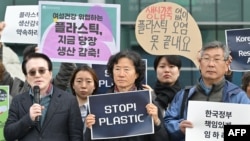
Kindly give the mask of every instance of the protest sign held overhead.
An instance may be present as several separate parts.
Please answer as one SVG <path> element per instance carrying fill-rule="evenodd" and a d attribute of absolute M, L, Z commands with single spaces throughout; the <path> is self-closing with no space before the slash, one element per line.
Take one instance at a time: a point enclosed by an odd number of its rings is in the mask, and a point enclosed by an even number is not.
<path fill-rule="evenodd" d="M 64 2 L 59 2 L 39 1 L 39 20 L 40 24 L 39 29 L 39 47 L 41 51 L 50 57 L 53 61 L 62 62 L 74 62 L 78 63 L 101 64 L 106 64 L 110 56 L 120 51 L 120 5 L 116 4 L 88 3 Z"/>
<path fill-rule="evenodd" d="M 198 52 L 202 46 L 202 39 L 200 31 L 198 26 L 196 22 L 186 9 L 177 4 L 169 2 L 161 2 L 150 5 L 141 11 L 136 20 L 135 30 L 136 38 L 138 42 L 144 50 L 150 54 L 155 55 L 180 55 L 190 59 L 195 65 L 198 69 L 198 62 L 197 58 Z"/>
<path fill-rule="evenodd" d="M 14 6 L 7 6 L 5 14 L 5 20 L 6 26 L 3 31 L 1 38 L 2 43 L 3 42 L 10 43 L 28 43 L 37 44 L 38 40 L 38 6 L 36 5 L 18 5 Z"/>

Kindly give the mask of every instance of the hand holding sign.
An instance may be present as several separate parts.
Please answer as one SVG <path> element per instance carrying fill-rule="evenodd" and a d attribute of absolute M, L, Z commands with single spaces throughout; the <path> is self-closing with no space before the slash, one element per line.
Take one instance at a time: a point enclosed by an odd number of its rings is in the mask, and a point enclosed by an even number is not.
<path fill-rule="evenodd" d="M 158 125 L 160 124 L 158 117 L 157 107 L 152 104 L 147 105 L 151 100 L 151 95 L 148 90 L 143 90 L 139 91 L 133 91 L 118 93 L 114 93 L 95 95 L 88 96 L 89 114 L 86 118 L 86 126 L 92 130 L 91 135 L 91 139 L 98 139 L 119 138 L 136 136 L 148 134 L 153 134 L 154 130 L 153 129 L 153 122 Z"/>
<path fill-rule="evenodd" d="M 136 21 L 135 30 L 136 37 L 138 42 L 146 52 L 155 55 L 181 55 L 188 58 L 193 61 L 197 68 L 198 66 L 198 61 L 196 57 L 198 52 L 202 46 L 202 40 L 200 31 L 195 21 L 186 9 L 174 3 L 168 2 L 158 2 L 160 3 L 153 4 L 145 8 L 138 16 Z"/>

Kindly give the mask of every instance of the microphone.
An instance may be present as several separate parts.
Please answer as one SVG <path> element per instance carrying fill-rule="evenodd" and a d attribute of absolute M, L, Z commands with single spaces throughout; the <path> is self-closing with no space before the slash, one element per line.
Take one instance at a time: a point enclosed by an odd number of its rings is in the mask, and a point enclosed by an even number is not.
<path fill-rule="evenodd" d="M 40 90 L 39 86 L 35 86 L 33 87 L 34 99 L 34 103 L 40 104 Z M 36 122 L 39 122 L 40 120 L 40 116 L 37 116 L 35 119 Z"/>

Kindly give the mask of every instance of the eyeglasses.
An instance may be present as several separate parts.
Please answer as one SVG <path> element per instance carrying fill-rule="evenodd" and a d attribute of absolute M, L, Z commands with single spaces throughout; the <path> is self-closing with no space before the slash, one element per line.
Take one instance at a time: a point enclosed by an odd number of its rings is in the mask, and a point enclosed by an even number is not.
<path fill-rule="evenodd" d="M 31 76 L 35 76 L 36 75 L 36 71 L 37 72 L 41 75 L 45 74 L 46 70 L 49 70 L 44 68 L 40 68 L 37 70 L 31 70 L 27 73 Z"/>
<path fill-rule="evenodd" d="M 212 61 L 217 64 L 223 61 L 227 61 L 225 59 L 221 58 L 212 58 L 206 57 L 202 57 L 201 59 L 204 63 L 208 63 Z"/>

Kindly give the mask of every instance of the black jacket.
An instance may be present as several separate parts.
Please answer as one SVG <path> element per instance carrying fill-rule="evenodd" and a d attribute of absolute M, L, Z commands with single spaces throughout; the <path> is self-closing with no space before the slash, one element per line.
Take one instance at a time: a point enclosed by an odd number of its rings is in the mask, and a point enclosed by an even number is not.
<path fill-rule="evenodd" d="M 38 125 L 32 121 L 29 115 L 29 110 L 33 103 L 32 99 L 28 91 L 22 94 L 18 95 L 14 97 L 10 106 L 9 113 L 6 123 L 4 127 L 4 136 L 7 141 L 13 141 L 17 139 L 19 141 L 82 141 L 83 137 L 83 125 L 80 112 L 77 101 L 75 96 L 59 89 L 60 88 L 53 87 L 53 92 L 44 122 L 42 127 Z"/>

